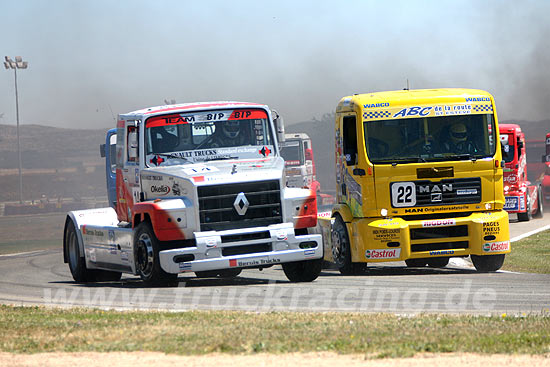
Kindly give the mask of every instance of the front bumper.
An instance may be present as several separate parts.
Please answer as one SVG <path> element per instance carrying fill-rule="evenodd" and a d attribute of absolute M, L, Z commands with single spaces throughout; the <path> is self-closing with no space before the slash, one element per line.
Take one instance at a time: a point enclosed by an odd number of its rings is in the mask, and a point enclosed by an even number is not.
<path fill-rule="evenodd" d="M 265 267 L 281 263 L 318 259 L 323 257 L 323 253 L 321 235 L 295 235 L 294 228 L 290 222 L 262 227 L 221 231 L 195 232 L 196 246 L 160 251 L 159 258 L 161 268 L 168 273 L 176 273 L 215 270 L 230 268 Z"/>
<path fill-rule="evenodd" d="M 508 212 L 503 211 L 481 212 L 467 214 L 463 217 L 444 218 L 425 220 L 405 220 L 399 217 L 389 218 L 365 218 L 354 220 L 347 224 L 353 262 L 378 262 L 399 261 L 414 258 L 449 257 L 465 257 L 471 255 L 489 255 L 510 253 L 509 229 Z M 333 262 L 329 244 L 325 244 L 325 260 Z M 330 220 L 320 220 L 323 233 L 329 235 L 325 227 L 330 226 Z M 328 240 L 329 236 L 323 236 Z"/>

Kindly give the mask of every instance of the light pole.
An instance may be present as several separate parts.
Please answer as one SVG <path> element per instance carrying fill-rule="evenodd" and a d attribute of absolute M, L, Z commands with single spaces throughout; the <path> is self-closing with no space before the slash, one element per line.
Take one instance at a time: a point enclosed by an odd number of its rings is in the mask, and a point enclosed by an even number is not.
<path fill-rule="evenodd" d="M 19 179 L 19 184 L 20 204 L 24 203 L 23 202 L 22 179 L 22 164 L 20 144 L 19 121 L 18 95 L 17 84 L 17 69 L 26 69 L 28 66 L 28 62 L 22 60 L 22 56 L 16 56 L 14 62 L 9 56 L 5 56 L 5 60 L 4 65 L 6 69 L 13 69 L 15 77 L 15 86 L 16 108 L 17 132 L 17 143 L 18 157 Z"/>

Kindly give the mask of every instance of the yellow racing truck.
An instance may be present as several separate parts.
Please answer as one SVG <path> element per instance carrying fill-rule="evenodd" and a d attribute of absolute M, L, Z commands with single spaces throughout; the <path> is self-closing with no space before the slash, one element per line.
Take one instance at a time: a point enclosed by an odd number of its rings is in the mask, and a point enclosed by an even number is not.
<path fill-rule="evenodd" d="M 497 271 L 503 265 L 505 254 L 510 252 L 508 213 L 503 208 L 505 201 L 503 191 L 503 163 L 498 132 L 497 114 L 493 97 L 485 91 L 466 89 L 436 89 L 432 90 L 405 90 L 352 95 L 341 99 L 336 109 L 335 128 L 335 150 L 337 201 L 329 218 L 321 219 L 325 239 L 324 248 L 325 260 L 334 263 L 343 275 L 363 272 L 368 262 L 405 261 L 408 267 L 445 267 L 451 257 L 470 257 L 476 269 L 483 272 Z"/>

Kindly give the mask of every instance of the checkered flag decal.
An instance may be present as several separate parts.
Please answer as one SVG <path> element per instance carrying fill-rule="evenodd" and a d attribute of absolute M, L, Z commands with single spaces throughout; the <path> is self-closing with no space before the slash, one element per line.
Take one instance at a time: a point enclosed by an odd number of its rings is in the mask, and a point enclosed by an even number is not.
<path fill-rule="evenodd" d="M 493 110 L 492 105 L 474 105 L 473 108 L 474 111 L 477 112 L 493 112 Z"/>
<path fill-rule="evenodd" d="M 388 111 L 373 111 L 369 112 L 364 112 L 363 116 L 365 120 L 366 119 L 370 119 L 385 118 L 390 117 L 390 112 Z"/>

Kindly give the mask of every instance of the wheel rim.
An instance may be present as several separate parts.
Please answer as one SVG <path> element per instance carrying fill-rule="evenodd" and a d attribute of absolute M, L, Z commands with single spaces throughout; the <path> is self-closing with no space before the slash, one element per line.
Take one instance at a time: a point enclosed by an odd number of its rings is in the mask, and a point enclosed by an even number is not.
<path fill-rule="evenodd" d="M 69 263 L 71 270 L 75 270 L 77 266 L 79 258 L 79 254 L 78 253 L 76 237 L 75 233 L 71 231 L 69 234 L 68 244 L 69 256 Z"/>
<path fill-rule="evenodd" d="M 137 244 L 137 256 L 136 263 L 139 273 L 145 277 L 149 277 L 152 272 L 154 259 L 153 250 L 153 246 L 151 238 L 147 233 L 142 233 L 139 238 Z"/>
<path fill-rule="evenodd" d="M 344 260 L 345 252 L 344 247 L 344 243 L 339 232 L 340 231 L 334 230 L 332 234 L 332 255 L 334 260 L 336 264 L 340 266 L 343 264 Z"/>

